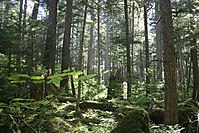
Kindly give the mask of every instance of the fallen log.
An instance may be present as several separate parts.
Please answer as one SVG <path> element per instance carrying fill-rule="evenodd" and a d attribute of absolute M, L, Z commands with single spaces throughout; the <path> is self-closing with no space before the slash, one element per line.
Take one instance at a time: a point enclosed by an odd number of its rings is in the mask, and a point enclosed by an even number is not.
<path fill-rule="evenodd" d="M 113 112 L 117 109 L 119 108 L 114 105 L 114 104 L 107 102 L 100 103 L 95 101 L 84 101 L 80 103 L 80 109 L 84 110 L 85 109 L 97 109 L 105 111 L 112 111 Z"/>

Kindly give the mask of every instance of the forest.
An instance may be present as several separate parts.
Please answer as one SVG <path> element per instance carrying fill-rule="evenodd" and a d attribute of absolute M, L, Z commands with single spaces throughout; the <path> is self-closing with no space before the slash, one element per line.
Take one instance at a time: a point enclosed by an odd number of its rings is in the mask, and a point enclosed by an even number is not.
<path fill-rule="evenodd" d="M 199 0 L 0 0 L 0 133 L 121 133 L 199 133 L 199 70 L 198 66 L 199 6 Z"/>

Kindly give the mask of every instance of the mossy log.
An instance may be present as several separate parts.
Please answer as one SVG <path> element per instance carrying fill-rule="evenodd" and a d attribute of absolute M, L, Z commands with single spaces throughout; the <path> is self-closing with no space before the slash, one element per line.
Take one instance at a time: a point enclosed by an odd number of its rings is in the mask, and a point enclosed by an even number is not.
<path fill-rule="evenodd" d="M 107 102 L 101 103 L 93 101 L 83 101 L 85 102 L 81 102 L 80 105 L 80 109 L 97 109 L 105 111 L 110 111 L 115 112 L 115 110 L 119 107 L 114 106 L 114 104 Z"/>
<path fill-rule="evenodd" d="M 149 120 L 148 112 L 142 108 L 131 108 L 131 110 L 128 109 L 124 116 L 118 123 L 115 129 L 110 132 L 112 133 L 150 133 L 149 125 L 150 119 Z"/>
<path fill-rule="evenodd" d="M 111 111 L 115 113 L 116 118 L 119 116 L 119 119 L 117 119 L 119 122 L 114 130 L 112 130 L 112 133 L 149 133 L 149 124 L 150 118 L 149 120 L 148 112 L 142 108 L 130 107 L 119 107 L 114 105 L 114 104 L 107 102 L 102 103 L 91 101 L 80 102 L 80 108 L 83 109 L 97 109 L 105 111 Z"/>

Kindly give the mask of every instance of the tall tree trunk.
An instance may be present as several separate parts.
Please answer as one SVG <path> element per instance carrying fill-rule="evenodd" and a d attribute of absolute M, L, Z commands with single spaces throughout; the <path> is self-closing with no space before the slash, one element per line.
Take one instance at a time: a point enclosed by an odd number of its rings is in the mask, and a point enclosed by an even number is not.
<path fill-rule="evenodd" d="M 26 27 L 26 23 L 27 9 L 27 0 L 25 0 L 24 5 L 24 11 L 23 20 L 22 33 L 22 41 L 23 41 L 22 45 L 24 45 L 25 37 Z"/>
<path fill-rule="evenodd" d="M 148 0 L 145 0 L 144 3 L 144 20 L 145 34 L 145 43 L 144 41 L 145 45 L 145 56 L 146 62 L 145 67 L 146 73 L 145 77 L 146 75 L 145 83 L 146 81 L 146 95 L 150 94 L 149 93 L 149 88 L 148 86 L 150 82 L 149 63 L 150 63 L 149 60 L 149 49 L 148 34 L 148 27 L 147 14 L 147 10 Z"/>
<path fill-rule="evenodd" d="M 62 59 L 61 70 L 63 73 L 63 70 L 69 69 L 71 66 L 70 48 L 70 37 L 71 31 L 72 15 L 72 10 L 73 0 L 66 0 L 67 4 L 66 10 L 65 23 L 64 39 L 63 42 Z M 66 93 L 68 93 L 68 88 L 69 90 L 68 83 L 68 79 L 69 77 L 68 76 L 66 77 L 61 81 L 60 86 L 66 90 Z"/>
<path fill-rule="evenodd" d="M 22 44 L 21 42 L 22 47 L 24 47 L 28 48 L 28 47 L 25 42 L 26 32 L 26 23 L 27 19 L 26 21 L 27 13 L 27 0 L 25 0 L 24 3 L 24 9 L 23 14 L 24 12 L 23 19 L 22 32 Z M 26 56 L 26 64 L 28 64 L 28 59 Z M 22 57 L 24 56 L 23 54 Z M 26 55 L 27 55 L 27 54 L 26 53 Z M 27 69 L 27 68 L 26 67 L 26 69 Z"/>
<path fill-rule="evenodd" d="M 172 38 L 173 36 L 173 27 L 172 18 L 171 5 L 171 1 L 169 0 L 162 0 L 160 1 L 161 17 L 162 15 L 161 20 L 162 32 L 164 51 L 164 67 L 165 87 L 165 124 L 170 125 L 177 124 L 178 122 L 178 112 L 177 108 L 178 100 L 176 80 L 176 56 Z"/>
<path fill-rule="evenodd" d="M 17 47 L 16 63 L 16 70 L 19 74 L 21 71 L 21 48 L 20 48 L 22 44 L 21 45 L 22 41 L 22 22 L 23 8 L 23 0 L 20 0 L 20 6 L 19 21 L 19 26 L 18 24 L 19 32 L 19 39 L 20 41 L 18 46 Z"/>
<path fill-rule="evenodd" d="M 158 60 L 157 65 L 157 81 L 162 81 L 162 50 L 163 52 L 162 47 L 162 40 L 161 25 L 160 20 L 159 5 L 159 0 L 156 0 L 155 5 L 155 13 L 156 29 L 156 46 L 157 50 L 156 48 L 157 56 L 157 62 Z"/>
<path fill-rule="evenodd" d="M 84 14 L 83 23 L 82 32 L 80 38 L 81 36 L 80 40 L 79 51 L 79 58 L 78 62 L 79 66 L 78 69 L 79 71 L 83 71 L 83 46 L 84 42 L 85 28 L 86 24 L 87 10 L 88 6 L 87 3 L 88 5 L 88 0 L 86 0 L 84 4 L 85 4 Z M 78 91 L 77 96 L 76 109 L 76 113 L 79 114 L 80 112 L 80 108 L 79 106 L 81 98 L 81 89 L 82 91 L 81 86 L 81 80 L 79 80 L 78 83 Z"/>
<path fill-rule="evenodd" d="M 134 36 L 135 38 L 134 34 L 134 31 L 135 27 L 134 29 L 135 25 L 135 20 L 134 22 L 135 12 L 134 14 L 135 10 L 135 5 L 134 0 L 133 0 L 132 5 L 132 43 L 131 54 L 132 58 L 131 56 L 132 60 L 131 64 L 132 68 L 132 73 L 133 75 L 134 67 Z"/>
<path fill-rule="evenodd" d="M 109 70 L 109 63 L 110 65 L 109 60 L 109 44 L 110 46 L 109 42 L 110 44 L 109 36 L 110 38 L 109 34 L 109 30 L 110 26 L 109 28 L 109 23 L 108 12 L 106 15 L 106 39 L 105 54 L 105 69 L 106 71 Z M 106 73 L 105 76 L 105 83 L 108 84 L 109 78 L 109 73 Z"/>
<path fill-rule="evenodd" d="M 197 48 L 192 48 L 191 51 L 191 57 L 193 69 L 193 92 L 192 99 L 195 100 L 199 100 L 199 93 L 198 95 L 199 91 L 198 93 L 199 89 L 199 79 L 198 81 L 199 75 L 198 76 L 199 72 L 198 67 L 197 52 Z"/>
<path fill-rule="evenodd" d="M 92 0 L 91 3 L 91 16 L 90 16 L 92 21 L 90 29 L 90 42 L 88 50 L 88 55 L 87 68 L 87 72 L 88 76 L 90 74 L 92 74 L 93 66 L 94 52 L 94 42 L 95 44 L 94 39 L 94 30 L 95 32 L 94 27 L 94 0 Z"/>
<path fill-rule="evenodd" d="M 111 50 L 109 51 L 115 51 L 117 49 L 117 45 L 115 46 L 113 42 L 114 42 L 115 34 L 115 12 L 113 7 L 112 6 L 111 13 L 111 37 L 110 35 L 111 41 Z M 117 65 L 117 60 L 113 59 L 114 57 L 116 55 L 114 53 L 116 52 L 112 52 L 112 53 L 109 54 L 112 55 L 110 59 L 112 59 L 110 62 L 112 62 L 110 64 L 112 69 L 113 68 L 114 68 L 119 65 Z"/>
<path fill-rule="evenodd" d="M 139 51 L 139 62 L 140 60 L 139 69 L 140 77 L 144 82 L 143 78 L 144 80 L 144 70 L 145 60 L 143 54 L 144 49 L 142 50 L 141 48 Z"/>
<path fill-rule="evenodd" d="M 7 16 L 8 18 L 8 13 L 10 9 L 11 5 L 11 1 L 9 0 L 5 0 L 5 10 L 6 11 L 2 12 L 1 24 L 3 27 L 2 28 L 6 30 L 7 28 L 7 23 L 8 19 Z M 10 44 L 9 43 L 9 47 L 7 53 L 8 51 L 8 72 L 7 73 L 9 77 L 11 73 L 11 64 L 12 52 L 12 48 Z"/>
<path fill-rule="evenodd" d="M 199 76 L 198 73 L 199 75 L 198 68 L 199 70 L 198 66 L 197 51 L 197 36 L 195 32 L 194 33 L 195 29 L 194 25 L 196 25 L 196 23 L 194 19 L 194 15 L 193 14 L 190 18 L 190 39 L 191 37 L 190 43 L 192 44 L 193 48 L 191 50 L 191 58 L 193 70 L 193 90 L 192 99 L 198 101 L 199 99 L 199 79 L 198 81 Z M 190 12 L 192 10 L 190 6 L 189 8 Z"/>
<path fill-rule="evenodd" d="M 98 66 L 97 70 L 98 68 L 98 84 L 100 84 L 100 80 L 101 76 L 100 71 L 100 67 L 101 63 L 100 58 L 100 0 L 98 0 L 98 13 L 97 17 L 98 15 L 97 22 L 98 20 L 97 25 L 97 33 L 98 37 L 97 44 L 98 42 L 97 47 L 97 51 L 98 59 L 98 63 L 96 64 L 98 64 L 97 68 Z"/>
<path fill-rule="evenodd" d="M 28 61 L 28 71 L 29 75 L 33 70 L 34 64 L 34 57 L 33 53 L 34 55 L 34 51 L 35 35 L 35 30 L 34 32 L 33 28 L 36 27 L 35 22 L 37 19 L 39 5 L 39 1 L 41 0 L 35 0 L 34 3 L 34 5 L 32 13 L 32 21 L 31 28 L 32 32 L 31 33 L 31 37 L 32 41 L 31 42 L 28 46 L 27 52 L 28 51 L 27 55 Z"/>
<path fill-rule="evenodd" d="M 126 35 L 125 39 L 126 41 L 125 43 L 126 49 L 127 65 L 127 97 L 130 97 L 131 95 L 131 63 L 130 54 L 130 50 L 129 35 L 129 31 L 128 16 L 128 5 L 127 0 L 124 0 L 124 5 L 125 17 L 125 21 Z"/>
<path fill-rule="evenodd" d="M 11 1 L 9 0 L 5 0 L 5 8 L 4 12 L 2 12 L 1 18 L 2 16 L 1 21 L 3 28 L 6 28 L 7 27 L 8 13 L 11 7 Z"/>
<path fill-rule="evenodd" d="M 58 0 L 50 0 L 49 3 L 49 16 L 48 20 L 47 35 L 45 45 L 45 52 L 43 58 L 43 64 L 46 69 L 52 69 L 53 74 L 55 70 L 55 61 L 56 45 L 56 33 L 57 17 L 57 12 Z"/>

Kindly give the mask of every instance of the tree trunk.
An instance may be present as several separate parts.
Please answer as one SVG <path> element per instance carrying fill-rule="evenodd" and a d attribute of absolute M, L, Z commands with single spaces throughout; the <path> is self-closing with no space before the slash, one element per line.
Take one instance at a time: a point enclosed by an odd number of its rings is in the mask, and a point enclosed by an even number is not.
<path fill-rule="evenodd" d="M 110 42 L 109 37 L 110 37 L 109 34 L 109 27 L 110 29 L 109 24 L 109 20 L 108 16 L 109 16 L 107 12 L 106 15 L 106 39 L 105 54 L 105 71 L 109 70 L 109 65 L 110 67 L 109 63 L 110 65 L 109 60 L 109 54 L 110 50 L 109 52 L 109 44 L 110 46 L 109 42 L 110 44 L 109 40 Z M 107 73 L 105 75 L 105 83 L 108 84 L 109 82 L 109 75 L 111 74 Z"/>
<path fill-rule="evenodd" d="M 21 48 L 20 48 L 22 41 L 22 22 L 23 8 L 23 0 L 20 0 L 20 6 L 19 21 L 19 26 L 18 24 L 19 32 L 19 38 L 20 42 L 18 46 L 17 47 L 16 63 L 16 70 L 19 74 L 21 71 Z"/>
<path fill-rule="evenodd" d="M 65 23 L 64 39 L 63 41 L 62 58 L 61 68 L 61 72 L 63 72 L 63 70 L 66 70 L 70 68 L 71 66 L 70 48 L 70 39 L 71 31 L 72 15 L 72 10 L 73 0 L 66 0 L 67 4 L 66 10 Z M 69 87 L 68 86 L 68 79 L 69 77 L 68 76 L 64 78 L 60 83 L 60 87 L 66 90 L 66 93 L 70 93 L 68 91 Z"/>
<path fill-rule="evenodd" d="M 24 5 L 24 11 L 23 20 L 22 33 L 22 44 L 24 47 L 24 43 L 25 39 L 24 41 L 25 37 L 26 27 L 26 23 L 27 9 L 27 0 L 25 0 Z"/>
<path fill-rule="evenodd" d="M 93 66 L 94 52 L 94 42 L 95 44 L 94 37 L 94 30 L 95 32 L 94 27 L 94 20 L 95 22 L 94 17 L 94 0 L 92 0 L 91 3 L 91 16 L 90 16 L 92 21 L 90 29 L 90 42 L 88 50 L 88 54 L 87 69 L 87 73 L 88 75 L 94 73 L 92 72 L 93 70 Z"/>
<path fill-rule="evenodd" d="M 97 44 L 98 42 L 97 46 L 97 50 L 98 54 L 97 52 L 98 58 L 98 63 L 96 64 L 98 64 L 97 68 L 98 66 L 97 70 L 98 68 L 98 84 L 100 84 L 100 80 L 101 76 L 100 71 L 100 64 L 101 66 L 100 55 L 101 55 L 100 52 L 100 0 L 98 0 L 98 17 L 97 22 L 98 20 L 97 25 L 97 30 L 98 28 L 97 33 L 98 37 Z"/>
<path fill-rule="evenodd" d="M 199 74 L 198 70 L 198 66 L 197 53 L 197 48 L 192 48 L 191 51 L 191 56 L 193 71 L 193 92 L 192 99 L 195 100 L 199 100 L 199 93 L 198 95 L 199 91 L 198 93 L 199 87 L 199 79 L 198 81 L 199 75 L 197 74 Z"/>
<path fill-rule="evenodd" d="M 39 5 L 39 1 L 41 0 L 35 0 L 34 3 L 34 7 L 32 13 L 32 19 L 31 30 L 33 30 L 31 33 L 31 37 L 32 41 L 31 42 L 28 46 L 27 52 L 28 51 L 27 55 L 28 61 L 28 72 L 29 74 L 33 71 L 34 63 L 34 59 L 33 61 L 34 57 L 34 44 L 36 40 L 35 37 L 35 31 L 32 29 L 36 27 L 35 23 L 37 19 Z"/>
<path fill-rule="evenodd" d="M 186 65 L 186 68 L 187 70 L 185 75 L 189 75 L 187 77 L 186 85 L 187 83 L 186 90 L 187 95 L 189 93 L 191 78 L 191 74 L 192 66 L 192 62 L 189 57 L 188 57 Z M 188 66 L 188 64 L 189 64 L 189 65 Z"/>
<path fill-rule="evenodd" d="M 155 13 L 156 29 L 156 46 L 157 50 L 156 48 L 157 56 L 157 62 L 158 60 L 157 65 L 157 81 L 162 81 L 162 40 L 161 25 L 160 20 L 159 5 L 159 0 L 156 0 L 155 5 Z"/>
<path fill-rule="evenodd" d="M 131 95 L 131 63 L 130 54 L 130 50 L 129 35 L 129 31 L 128 16 L 128 7 L 127 0 L 124 0 L 124 5 L 125 17 L 125 21 L 126 35 L 125 39 L 126 41 L 125 43 L 126 49 L 127 65 L 127 97 L 130 97 Z"/>
<path fill-rule="evenodd" d="M 173 36 L 173 27 L 172 18 L 171 5 L 171 1 L 169 0 L 162 0 L 160 1 L 161 17 L 162 15 L 161 20 L 162 32 L 164 51 L 164 67 L 165 87 L 165 124 L 170 125 L 177 124 L 178 122 L 178 112 L 177 108 L 178 100 L 176 80 L 176 58 L 175 51 L 172 38 Z"/>
<path fill-rule="evenodd" d="M 87 12 L 88 4 L 87 6 L 88 0 L 86 0 L 84 4 L 85 4 L 84 14 L 83 23 L 82 32 L 80 38 L 81 36 L 80 40 L 79 51 L 79 58 L 78 62 L 79 66 L 78 69 L 79 71 L 83 71 L 83 48 L 84 40 L 85 30 L 86 22 Z M 76 109 L 76 113 L 79 114 L 80 114 L 80 108 L 79 106 L 81 98 L 81 89 L 82 91 L 81 86 L 81 80 L 79 80 L 78 83 L 78 89 L 77 98 Z"/>
<path fill-rule="evenodd" d="M 53 74 L 55 70 L 55 61 L 56 45 L 56 33 L 57 17 L 57 10 L 58 0 L 50 0 L 49 3 L 49 16 L 48 20 L 47 35 L 45 45 L 45 50 L 43 58 L 43 64 L 46 69 L 52 69 Z"/>
<path fill-rule="evenodd" d="M 148 34 L 148 28 L 147 13 L 147 9 L 148 1 L 146 0 L 144 2 L 144 20 L 145 34 L 145 43 L 144 41 L 145 49 L 145 56 L 146 62 L 145 67 L 146 73 L 145 77 L 146 75 L 145 83 L 146 81 L 146 95 L 150 94 L 149 93 L 149 88 L 148 86 L 150 82 L 149 63 L 150 63 L 149 60 L 149 49 Z"/>
<path fill-rule="evenodd" d="M 140 60 L 139 69 L 140 77 L 144 82 L 143 78 L 144 80 L 144 70 L 145 60 L 143 55 L 144 55 L 143 51 L 145 50 L 143 49 L 144 50 L 140 49 L 139 52 L 139 62 Z"/>
<path fill-rule="evenodd" d="M 134 28 L 135 30 L 134 26 L 135 28 L 135 23 L 134 19 L 135 15 L 134 11 L 135 9 L 135 5 L 134 0 L 133 0 L 132 5 L 132 43 L 131 54 L 132 58 L 131 56 L 132 60 L 131 64 L 132 68 L 132 73 L 133 75 L 134 67 Z"/>

